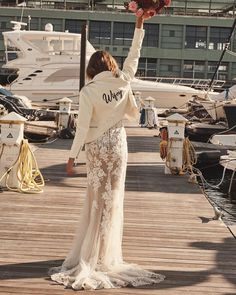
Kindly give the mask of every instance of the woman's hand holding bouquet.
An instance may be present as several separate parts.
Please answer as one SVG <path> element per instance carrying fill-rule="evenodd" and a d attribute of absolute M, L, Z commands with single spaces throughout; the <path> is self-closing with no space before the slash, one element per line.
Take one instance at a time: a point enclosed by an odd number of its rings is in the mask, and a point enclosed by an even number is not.
<path fill-rule="evenodd" d="M 147 19 L 154 16 L 158 13 L 165 7 L 166 7 L 170 6 L 171 2 L 171 0 L 132 0 L 131 2 L 127 3 L 125 3 L 125 7 L 129 10 L 133 12 L 138 17 L 142 17 L 145 19 Z"/>

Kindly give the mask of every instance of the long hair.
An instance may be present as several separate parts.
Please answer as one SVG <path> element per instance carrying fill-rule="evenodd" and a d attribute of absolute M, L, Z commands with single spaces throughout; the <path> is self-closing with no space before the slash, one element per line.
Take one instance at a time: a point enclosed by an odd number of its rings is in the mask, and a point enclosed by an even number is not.
<path fill-rule="evenodd" d="M 86 71 L 87 76 L 89 79 L 93 79 L 96 75 L 104 71 L 111 71 L 114 76 L 118 76 L 117 75 L 118 66 L 116 60 L 106 51 L 96 51 L 91 57 L 88 64 Z"/>

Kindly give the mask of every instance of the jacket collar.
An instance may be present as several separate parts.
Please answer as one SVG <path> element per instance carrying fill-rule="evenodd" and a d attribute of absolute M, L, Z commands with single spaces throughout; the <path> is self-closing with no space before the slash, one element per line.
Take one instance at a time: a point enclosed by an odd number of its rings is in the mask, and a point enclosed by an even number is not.
<path fill-rule="evenodd" d="M 95 76 L 91 81 L 91 82 L 94 81 L 101 80 L 105 78 L 108 78 L 113 77 L 112 73 L 109 71 L 104 71 L 100 73 Z"/>

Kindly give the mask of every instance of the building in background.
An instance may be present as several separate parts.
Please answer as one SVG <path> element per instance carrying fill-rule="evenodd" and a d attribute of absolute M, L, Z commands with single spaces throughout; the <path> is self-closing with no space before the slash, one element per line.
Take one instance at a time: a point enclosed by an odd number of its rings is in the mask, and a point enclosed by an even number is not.
<path fill-rule="evenodd" d="M 170 8 L 164 9 L 160 15 L 156 16 L 145 23 L 146 32 L 137 74 L 140 77 L 178 77 L 196 79 L 211 79 L 233 24 L 236 13 L 236 0 L 173 0 Z M 134 15 L 124 9 L 123 0 L 55 0 L 27 1 L 23 4 L 21 0 L 4 1 L 0 2 L 0 33 L 12 28 L 11 20 L 20 20 L 23 11 L 22 21 L 28 23 L 28 29 L 35 30 L 44 30 L 44 26 L 48 23 L 52 23 L 55 31 L 66 31 L 80 33 L 82 25 L 87 23 L 89 40 L 95 48 L 109 51 L 117 59 L 118 63 L 122 66 L 132 40 L 134 25 Z M 226 53 L 216 75 L 216 79 L 223 80 L 232 80 L 236 78 L 236 32 L 234 32 L 229 49 Z M 4 62 L 4 46 L 2 36 L 0 34 L 0 67 Z"/>

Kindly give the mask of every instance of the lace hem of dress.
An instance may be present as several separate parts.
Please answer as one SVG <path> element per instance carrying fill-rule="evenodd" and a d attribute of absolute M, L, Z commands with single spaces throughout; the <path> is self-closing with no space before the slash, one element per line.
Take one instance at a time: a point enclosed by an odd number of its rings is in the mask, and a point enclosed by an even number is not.
<path fill-rule="evenodd" d="M 123 219 L 123 210 L 124 188 L 127 158 L 127 145 L 125 129 L 122 126 L 122 122 L 118 122 L 117 124 L 105 132 L 101 137 L 85 146 L 87 163 L 87 177 L 88 181 L 87 192 L 81 218 L 81 222 L 77 230 L 77 234 L 71 251 L 61 267 L 53 268 L 50 271 L 51 279 L 58 283 L 77 290 L 83 289 L 88 290 L 126 287 L 131 286 L 136 287 L 159 283 L 164 279 L 163 275 L 157 274 L 140 268 L 139 266 L 123 262 L 122 251 Z"/>
<path fill-rule="evenodd" d="M 91 290 L 102 289 L 128 287 L 135 287 L 146 286 L 155 284 L 159 283 L 165 279 L 164 275 L 159 274 L 143 269 L 136 265 L 130 264 L 122 264 L 114 267 L 106 271 L 99 271 L 99 269 L 93 270 L 86 264 L 82 262 L 82 263 L 73 269 L 67 270 L 60 267 L 50 269 L 49 274 L 52 280 L 67 287 L 71 288 L 75 290 Z"/>

